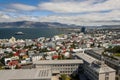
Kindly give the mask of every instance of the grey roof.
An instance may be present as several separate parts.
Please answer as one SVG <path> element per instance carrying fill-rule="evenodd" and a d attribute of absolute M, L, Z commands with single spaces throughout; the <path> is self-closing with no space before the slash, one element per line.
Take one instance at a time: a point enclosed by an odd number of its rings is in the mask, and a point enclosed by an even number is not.
<path fill-rule="evenodd" d="M 103 66 L 95 70 L 98 72 L 101 73 L 111 72 L 115 72 L 115 70 L 106 65 L 107 66 Z"/>
<path fill-rule="evenodd" d="M 41 60 L 39 61 L 34 61 L 33 64 L 83 64 L 83 60 Z"/>
<path fill-rule="evenodd" d="M 95 53 L 99 54 L 103 54 L 101 53 L 105 50 L 102 48 L 94 48 L 92 49 Z"/>
<path fill-rule="evenodd" d="M 84 53 L 77 53 L 76 55 L 85 61 L 90 64 L 91 63 L 94 61 L 96 61 L 96 59 Z"/>
<path fill-rule="evenodd" d="M 0 73 L 0 80 L 10 80 L 19 79 L 17 80 L 21 79 L 25 79 L 23 80 L 28 79 L 26 80 L 31 79 L 29 80 L 34 79 L 35 80 L 35 79 L 39 80 L 37 79 L 42 80 L 47 79 L 51 79 L 51 74 L 52 76 L 51 69 L 41 69 L 43 70 L 39 69 L 40 70 L 36 69 L 22 69 L 20 70 L 1 70 Z"/>

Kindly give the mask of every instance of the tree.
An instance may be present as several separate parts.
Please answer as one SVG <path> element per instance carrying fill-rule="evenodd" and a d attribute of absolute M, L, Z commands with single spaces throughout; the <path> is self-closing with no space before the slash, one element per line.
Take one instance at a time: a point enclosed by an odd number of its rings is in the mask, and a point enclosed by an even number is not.
<path fill-rule="evenodd" d="M 104 50 L 106 51 L 114 53 L 120 53 L 120 46 L 113 46 L 115 47 L 110 47 Z"/>
<path fill-rule="evenodd" d="M 71 79 L 68 75 L 64 74 L 61 74 L 61 79 L 64 80 L 71 80 Z"/>
<path fill-rule="evenodd" d="M 5 60 L 4 62 L 5 57 L 2 57 L 0 60 L 1 63 L 5 65 Z"/>
<path fill-rule="evenodd" d="M 76 46 L 74 43 L 70 46 L 70 48 L 74 48 L 75 50 Z"/>

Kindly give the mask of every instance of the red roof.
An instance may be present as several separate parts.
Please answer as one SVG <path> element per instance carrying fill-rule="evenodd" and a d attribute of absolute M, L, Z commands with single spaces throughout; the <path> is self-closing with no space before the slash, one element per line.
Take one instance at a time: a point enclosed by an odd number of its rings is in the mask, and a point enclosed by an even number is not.
<path fill-rule="evenodd" d="M 51 51 L 55 51 L 55 49 L 54 48 L 50 48 Z"/>
<path fill-rule="evenodd" d="M 13 54 L 15 55 L 13 56 L 19 56 L 19 52 L 17 52 Z"/>
<path fill-rule="evenodd" d="M 18 65 L 19 62 L 16 60 L 12 60 L 14 61 L 11 61 L 8 63 L 10 67 L 11 66 Z"/>
<path fill-rule="evenodd" d="M 60 56 L 55 55 L 53 56 L 51 57 L 55 59 L 56 59 Z"/>
<path fill-rule="evenodd" d="M 111 43 L 116 44 L 120 44 L 120 41 L 114 41 Z"/>
<path fill-rule="evenodd" d="M 41 45 L 42 44 L 38 43 L 37 46 L 40 47 Z"/>

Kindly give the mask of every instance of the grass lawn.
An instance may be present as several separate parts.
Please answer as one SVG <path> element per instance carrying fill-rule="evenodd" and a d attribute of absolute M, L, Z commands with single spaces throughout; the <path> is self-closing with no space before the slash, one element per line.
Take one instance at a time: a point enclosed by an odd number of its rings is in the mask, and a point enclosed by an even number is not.
<path fill-rule="evenodd" d="M 113 55 L 113 56 L 120 57 L 120 53 L 116 53 L 114 54 Z"/>

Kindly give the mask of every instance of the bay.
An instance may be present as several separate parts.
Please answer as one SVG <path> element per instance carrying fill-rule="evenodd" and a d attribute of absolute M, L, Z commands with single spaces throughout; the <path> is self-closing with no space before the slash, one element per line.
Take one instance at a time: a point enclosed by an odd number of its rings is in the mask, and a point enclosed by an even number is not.
<path fill-rule="evenodd" d="M 15 37 L 17 39 L 35 39 L 41 37 L 53 37 L 54 35 L 68 33 L 66 31 L 57 29 L 55 28 L 0 28 L 0 39 L 8 39 L 12 37 Z M 23 35 L 15 35 L 16 32 L 22 32 L 26 34 Z"/>

